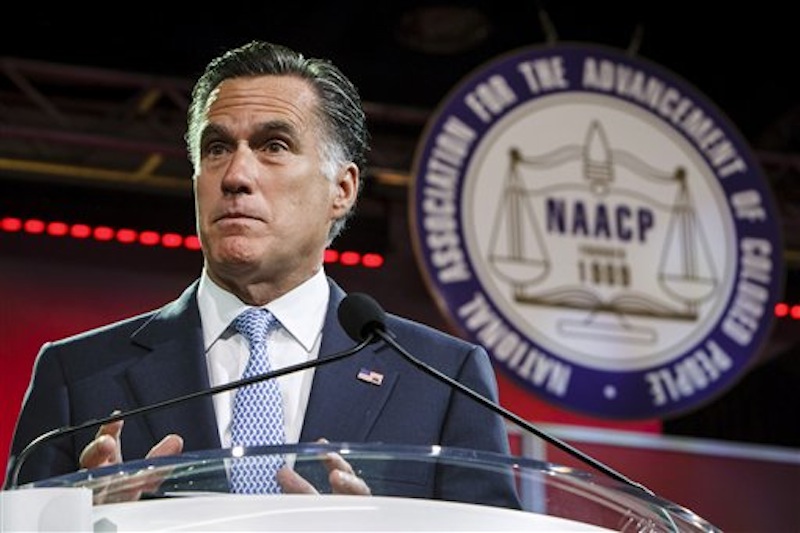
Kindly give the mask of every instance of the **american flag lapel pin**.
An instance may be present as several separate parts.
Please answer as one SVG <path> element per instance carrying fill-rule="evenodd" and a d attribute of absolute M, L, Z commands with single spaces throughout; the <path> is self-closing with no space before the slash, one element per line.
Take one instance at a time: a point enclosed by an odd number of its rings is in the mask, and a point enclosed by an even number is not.
<path fill-rule="evenodd" d="M 358 379 L 363 381 L 377 386 L 381 385 L 384 377 L 383 374 L 376 371 L 365 368 L 362 367 L 358 373 L 357 376 Z"/>

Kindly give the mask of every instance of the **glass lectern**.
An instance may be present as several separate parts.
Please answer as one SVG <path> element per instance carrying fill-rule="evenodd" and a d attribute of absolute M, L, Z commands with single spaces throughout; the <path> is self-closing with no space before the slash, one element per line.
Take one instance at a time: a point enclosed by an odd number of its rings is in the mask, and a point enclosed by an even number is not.
<path fill-rule="evenodd" d="M 527 458 L 462 449 L 380 444 L 333 443 L 274 446 L 240 449 L 220 449 L 123 463 L 119 465 L 80 472 L 25 485 L 11 491 L 17 499 L 56 488 L 88 492 L 92 496 L 85 499 L 93 531 L 200 530 L 362 531 L 401 530 L 450 531 L 523 531 L 718 532 L 717 528 L 693 512 L 638 487 L 584 471 Z M 228 489 L 227 473 L 233 462 L 272 453 L 281 454 L 320 491 L 318 495 L 298 494 L 253 495 L 231 494 Z M 331 451 L 343 455 L 370 487 L 372 496 L 331 495 L 322 458 Z M 486 484 L 510 482 L 516 493 L 516 500 L 477 501 L 485 494 L 493 494 Z M 460 484 L 457 491 L 445 485 Z M 6 503 L 4 513 L 14 512 Z"/>

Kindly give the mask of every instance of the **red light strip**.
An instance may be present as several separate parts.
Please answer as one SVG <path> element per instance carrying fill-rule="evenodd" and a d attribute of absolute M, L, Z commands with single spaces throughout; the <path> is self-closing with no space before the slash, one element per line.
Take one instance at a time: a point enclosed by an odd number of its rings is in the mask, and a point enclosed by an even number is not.
<path fill-rule="evenodd" d="M 173 232 L 161 233 L 150 230 L 138 230 L 127 228 L 113 228 L 106 226 L 92 226 L 79 223 L 71 224 L 59 221 L 46 222 L 39 219 L 22 219 L 14 217 L 0 218 L 0 231 L 11 233 L 22 232 L 34 235 L 44 234 L 55 237 L 62 237 L 66 236 L 77 239 L 92 239 L 96 241 L 115 241 L 122 244 L 137 244 L 150 247 L 159 246 L 172 249 L 182 248 L 194 251 L 200 250 L 200 242 L 196 235 L 184 236 Z M 367 268 L 381 268 L 385 262 L 382 254 L 351 251 L 339 251 L 327 249 L 324 256 L 324 263 L 336 263 L 346 266 L 361 266 Z"/>
<path fill-rule="evenodd" d="M 776 317 L 781 318 L 787 318 L 791 319 L 796 320 L 800 319 L 800 304 L 792 304 L 784 302 L 775 304 L 774 313 Z"/>

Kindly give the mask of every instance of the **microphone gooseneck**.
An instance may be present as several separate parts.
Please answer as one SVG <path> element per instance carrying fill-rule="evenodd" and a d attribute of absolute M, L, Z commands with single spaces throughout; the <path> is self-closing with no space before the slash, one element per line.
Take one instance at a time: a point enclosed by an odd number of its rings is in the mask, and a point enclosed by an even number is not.
<path fill-rule="evenodd" d="M 376 340 L 373 328 L 361 338 L 355 339 L 358 344 L 346 350 L 325 357 L 321 357 L 261 374 L 237 380 L 185 395 L 172 398 L 154 404 L 150 404 L 123 412 L 118 412 L 103 418 L 93 419 L 77 425 L 58 428 L 45 433 L 36 438 L 26 445 L 16 457 L 8 479 L 7 488 L 12 489 L 18 487 L 18 479 L 22 466 L 32 452 L 45 443 L 57 438 L 72 434 L 82 430 L 94 428 L 120 420 L 143 414 L 160 410 L 177 404 L 227 391 L 314 367 L 322 366 L 339 360 L 357 353 Z M 366 326 L 361 326 L 360 330 L 366 330 Z"/>
<path fill-rule="evenodd" d="M 465 394 L 485 407 L 522 428 L 608 476 L 611 478 L 655 496 L 655 493 L 641 484 L 632 480 L 610 467 L 535 426 L 522 418 L 416 358 L 397 342 L 387 331 L 384 311 L 374 299 L 368 295 L 360 293 L 352 293 L 347 296 L 340 306 L 339 318 L 346 332 L 354 341 L 364 341 L 369 338 L 371 343 L 380 338 L 413 365 L 436 379 Z M 343 316 L 342 309 L 345 305 L 348 312 L 347 317 Z M 345 325 L 345 317 L 349 321 Z"/>

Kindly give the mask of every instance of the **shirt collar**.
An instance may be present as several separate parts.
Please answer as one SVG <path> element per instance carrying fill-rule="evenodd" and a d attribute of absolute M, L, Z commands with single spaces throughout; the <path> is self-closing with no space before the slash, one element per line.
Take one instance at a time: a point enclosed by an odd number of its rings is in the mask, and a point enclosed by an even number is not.
<path fill-rule="evenodd" d="M 265 306 L 277 319 L 285 330 L 301 344 L 307 351 L 311 351 L 318 336 L 322 329 L 327 309 L 330 293 L 324 269 L 320 268 L 317 273 L 297 287 Z M 224 333 L 235 318 L 249 306 L 240 300 L 236 296 L 217 285 L 208 275 L 204 267 L 200 278 L 197 297 L 199 310 L 203 327 L 204 347 L 206 351 Z"/>

